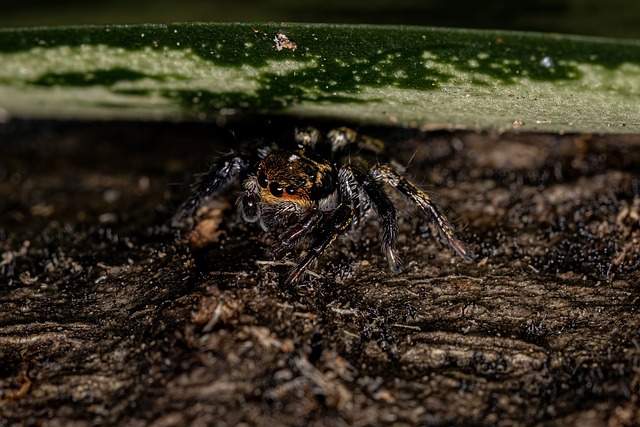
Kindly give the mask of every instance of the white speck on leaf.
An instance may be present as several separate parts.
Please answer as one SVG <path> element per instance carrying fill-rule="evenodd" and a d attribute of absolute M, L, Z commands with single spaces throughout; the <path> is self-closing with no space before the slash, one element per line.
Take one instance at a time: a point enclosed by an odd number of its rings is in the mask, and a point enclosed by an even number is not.
<path fill-rule="evenodd" d="M 275 35 L 274 39 L 275 43 L 275 49 L 279 51 L 285 49 L 289 49 L 295 51 L 297 47 L 297 44 L 286 36 L 284 33 L 280 32 Z"/>

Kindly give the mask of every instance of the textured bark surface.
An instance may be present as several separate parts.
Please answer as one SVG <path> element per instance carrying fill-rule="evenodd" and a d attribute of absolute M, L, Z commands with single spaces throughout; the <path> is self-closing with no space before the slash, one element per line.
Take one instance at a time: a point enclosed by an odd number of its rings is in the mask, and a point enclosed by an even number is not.
<path fill-rule="evenodd" d="M 186 196 L 192 172 L 204 171 L 214 155 L 256 135 L 275 139 L 292 135 L 293 123 L 216 126 L 118 123 L 9 123 L 0 126 L 0 425 L 240 425 L 612 425 L 640 424 L 640 270 L 640 138 L 636 136 L 572 136 L 454 133 L 419 134 L 395 129 L 362 129 L 386 139 L 413 180 L 435 193 L 479 256 L 477 262 L 468 265 L 441 246 L 415 212 L 403 206 L 399 247 L 408 271 L 402 275 L 390 274 L 379 250 L 379 226 L 373 220 L 351 238 L 337 242 L 313 269 L 303 285 L 293 290 L 282 285 L 290 265 L 272 261 L 264 252 L 274 240 L 256 227 L 242 223 L 235 212 L 233 195 L 214 207 L 202 230 L 217 242 L 190 252 L 166 225 L 177 204 Z"/>

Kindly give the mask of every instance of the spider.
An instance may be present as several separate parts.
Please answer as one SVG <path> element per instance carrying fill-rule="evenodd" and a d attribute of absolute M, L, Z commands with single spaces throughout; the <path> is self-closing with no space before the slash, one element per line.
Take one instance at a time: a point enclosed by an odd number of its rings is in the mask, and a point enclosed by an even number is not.
<path fill-rule="evenodd" d="M 380 164 L 376 159 L 385 152 L 384 144 L 378 139 L 360 135 L 352 129 L 344 127 L 329 131 L 324 137 L 316 128 L 296 129 L 294 143 L 290 150 L 265 145 L 259 146 L 251 152 L 233 152 L 220 158 L 201 179 L 190 196 L 181 206 L 173 217 L 172 226 L 184 228 L 193 227 L 198 209 L 220 196 L 235 181 L 243 186 L 238 202 L 242 218 L 249 223 L 258 222 L 263 230 L 277 234 L 277 241 L 270 249 L 271 256 L 281 257 L 307 243 L 307 250 L 287 277 L 287 284 L 294 284 L 302 278 L 305 271 L 337 237 L 357 227 L 371 211 L 376 213 L 381 225 L 381 245 L 392 272 L 399 273 L 405 271 L 396 246 L 398 227 L 396 208 L 383 187 L 385 183 L 398 191 L 416 205 L 421 212 L 433 223 L 442 241 L 466 261 L 473 261 L 473 254 L 456 236 L 453 226 L 431 196 L 414 185 L 388 164 Z"/>

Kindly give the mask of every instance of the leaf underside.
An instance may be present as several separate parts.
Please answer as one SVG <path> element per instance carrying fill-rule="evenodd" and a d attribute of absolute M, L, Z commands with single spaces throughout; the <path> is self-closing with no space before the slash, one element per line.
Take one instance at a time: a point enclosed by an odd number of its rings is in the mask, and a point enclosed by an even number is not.
<path fill-rule="evenodd" d="M 428 129 L 524 130 L 558 132 L 638 133 L 640 126 L 640 41 L 515 32 L 356 25 L 190 23 L 161 25 L 92 26 L 0 30 L 0 118 L 93 119 L 214 120 L 232 115 L 279 114 L 305 118 L 340 119 L 372 124 L 392 124 Z"/>

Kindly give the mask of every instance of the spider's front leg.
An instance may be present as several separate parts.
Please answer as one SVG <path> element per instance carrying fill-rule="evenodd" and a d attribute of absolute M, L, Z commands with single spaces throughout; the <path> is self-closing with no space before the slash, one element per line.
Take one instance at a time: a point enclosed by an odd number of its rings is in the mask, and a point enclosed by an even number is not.
<path fill-rule="evenodd" d="M 315 237 L 306 255 L 291 272 L 287 280 L 287 284 L 292 284 L 300 280 L 305 270 L 311 262 L 318 258 L 329 245 L 340 235 L 345 233 L 352 224 L 356 216 L 356 210 L 358 206 L 358 196 L 360 191 L 358 185 L 352 173 L 349 168 L 342 168 L 338 174 L 338 192 L 340 202 L 336 208 L 331 211 L 320 213 L 318 219 L 314 220 L 316 225 L 314 232 Z M 284 234 L 292 237 L 297 234 L 297 230 L 302 232 L 302 228 L 298 228 L 292 227 Z M 304 233 L 307 233 L 310 228 L 306 226 Z"/>
<path fill-rule="evenodd" d="M 195 217 L 199 208 L 215 198 L 219 197 L 222 192 L 228 188 L 231 183 L 240 179 L 247 171 L 250 165 L 250 160 L 249 156 L 236 153 L 232 153 L 220 158 L 201 179 L 196 186 L 190 197 L 183 203 L 177 211 L 172 220 L 172 226 L 179 228 L 193 228 Z"/>
<path fill-rule="evenodd" d="M 291 250 L 306 236 L 311 233 L 322 219 L 323 215 L 315 210 L 312 210 L 298 222 L 289 227 L 285 232 L 280 235 L 277 242 L 270 248 L 269 253 L 275 258 L 279 258 L 282 254 Z"/>
<path fill-rule="evenodd" d="M 446 216 L 428 194 L 421 190 L 405 178 L 399 173 L 390 167 L 385 165 L 379 165 L 372 168 L 371 173 L 378 180 L 386 182 L 412 201 L 416 204 L 423 214 L 433 221 L 439 234 L 446 244 L 451 248 L 466 261 L 473 261 L 474 255 L 470 249 L 461 241 L 457 238 L 453 227 Z"/>
<path fill-rule="evenodd" d="M 294 284 L 300 280 L 304 272 L 311 262 L 318 258 L 331 243 L 340 235 L 346 232 L 353 221 L 355 216 L 355 210 L 353 206 L 343 201 L 330 215 L 327 221 L 322 224 L 306 255 L 291 272 L 287 280 L 287 284 Z"/>

